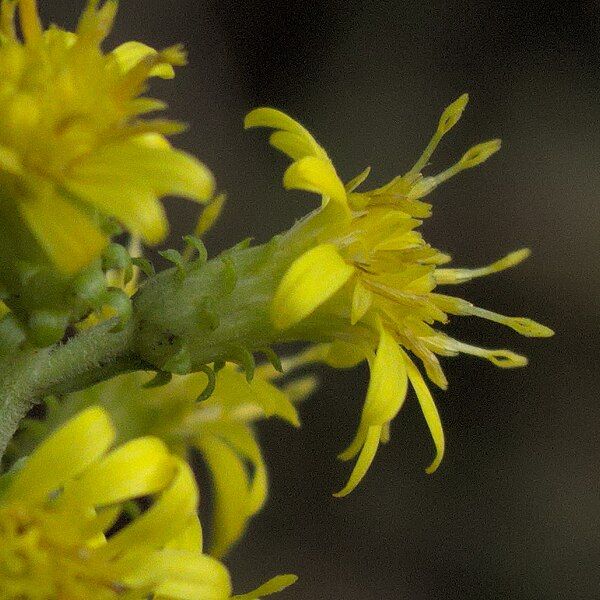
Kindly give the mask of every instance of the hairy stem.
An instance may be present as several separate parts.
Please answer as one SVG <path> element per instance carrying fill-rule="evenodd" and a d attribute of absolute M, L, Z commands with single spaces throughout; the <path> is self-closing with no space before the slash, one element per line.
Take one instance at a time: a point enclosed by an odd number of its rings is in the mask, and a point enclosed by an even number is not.
<path fill-rule="evenodd" d="M 120 373 L 143 368 L 144 364 L 130 351 L 133 335 L 134 326 L 131 322 L 120 331 L 114 333 L 115 321 L 108 321 L 95 327 L 80 333 L 66 343 L 43 349 L 27 349 L 4 361 L 1 366 L 0 383 L 0 457 L 3 455 L 20 422 L 26 415 L 32 406 L 38 403 L 45 397 L 52 394 L 62 394 L 84 388 Z"/>
<path fill-rule="evenodd" d="M 229 361 L 241 364 L 250 380 L 254 370 L 254 353 L 262 352 L 273 344 L 295 341 L 325 341 L 331 338 L 330 332 L 340 326 L 335 317 L 328 316 L 325 323 L 305 318 L 300 327 L 279 331 L 272 322 L 270 308 L 277 286 L 292 262 L 307 249 L 315 245 L 319 234 L 329 223 L 321 211 L 316 211 L 298 223 L 289 231 L 260 246 L 249 247 L 243 243 L 206 262 L 202 253 L 194 260 L 164 271 L 146 280 L 133 298 L 133 316 L 123 330 L 114 333 L 115 319 L 79 333 L 66 343 L 43 349 L 24 349 L 0 363 L 0 458 L 28 409 L 49 395 L 61 395 L 82 389 L 119 374 L 135 370 L 154 370 L 184 374 L 203 369 L 210 363 L 217 365 Z"/>

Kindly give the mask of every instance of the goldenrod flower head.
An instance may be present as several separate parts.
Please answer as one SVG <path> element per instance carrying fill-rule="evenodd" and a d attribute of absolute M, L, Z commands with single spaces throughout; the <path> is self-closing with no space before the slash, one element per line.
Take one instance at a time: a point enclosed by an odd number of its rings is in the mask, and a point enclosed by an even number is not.
<path fill-rule="evenodd" d="M 157 437 L 141 437 L 114 448 L 115 428 L 104 408 L 92 407 L 79 413 L 51 435 L 26 460 L 23 466 L 10 473 L 0 496 L 0 595 L 8 600 L 106 600 L 123 598 L 134 599 L 225 599 L 230 597 L 231 586 L 227 570 L 217 561 L 201 553 L 202 535 L 196 512 L 198 496 L 193 474 L 185 462 L 171 454 Z M 141 498 L 151 503 L 146 510 L 132 503 Z M 118 519 L 128 513 L 130 523 L 118 528 Z M 126 510 L 128 506 L 137 506 L 139 514 Z"/>
<path fill-rule="evenodd" d="M 282 374 L 269 365 L 259 365 L 251 382 L 236 365 L 226 364 L 216 375 L 214 387 L 209 398 L 198 403 L 198 398 L 206 394 L 210 379 L 203 372 L 182 376 L 175 375 L 169 382 L 159 386 L 152 385 L 147 374 L 133 373 L 120 376 L 83 391 L 70 394 L 59 403 L 49 401 L 45 420 L 28 419 L 13 447 L 13 454 L 26 452 L 37 440 L 84 408 L 93 405 L 102 406 L 119 424 L 117 435 L 120 443 L 151 434 L 162 439 L 172 451 L 184 456 L 192 449 L 199 450 L 208 467 L 214 484 L 213 538 L 210 553 L 217 557 L 223 556 L 242 536 L 250 519 L 263 508 L 268 492 L 268 477 L 266 464 L 254 430 L 254 423 L 259 419 L 277 417 L 297 427 L 300 421 L 294 404 L 313 392 L 316 383 L 313 376 L 292 379 L 281 385 L 276 385 Z M 287 374 L 310 361 L 312 357 L 300 355 L 283 361 Z"/>
<path fill-rule="evenodd" d="M 70 320 L 70 298 L 79 291 L 70 287 L 72 277 L 91 267 L 108 243 L 113 220 L 150 244 L 163 240 L 168 226 L 160 198 L 170 194 L 205 202 L 212 195 L 213 179 L 207 168 L 190 155 L 171 147 L 164 136 L 182 130 L 181 124 L 169 120 L 144 118 L 147 113 L 165 108 L 162 102 L 142 96 L 151 77 L 173 78 L 173 67 L 185 64 L 185 54 L 178 45 L 159 52 L 138 42 L 128 42 L 107 53 L 100 46 L 112 27 L 117 2 L 90 0 L 74 33 L 53 26 L 43 31 L 34 0 L 2 0 L 0 8 L 0 217 L 4 231 L 0 244 L 0 281 L 6 301 L 23 325 L 36 329 L 51 328 L 58 320 L 63 329 Z M 17 36 L 14 20 L 18 9 L 22 39 Z M 36 294 L 25 291 L 31 287 L 42 291 Z"/>
<path fill-rule="evenodd" d="M 30 229 L 42 250 L 59 269 L 67 273 L 76 272 L 98 256 L 107 239 L 95 222 L 95 214 L 113 218 L 151 244 L 164 238 L 168 226 L 158 197 L 168 194 L 177 194 L 197 200 L 207 200 L 212 190 L 212 177 L 206 168 L 191 157 L 170 147 L 162 135 L 182 129 L 178 123 L 162 120 L 144 120 L 142 115 L 165 107 L 161 102 L 141 97 L 149 77 L 173 78 L 173 66 L 185 64 L 185 53 L 177 46 L 158 52 L 138 42 L 129 42 L 105 54 L 100 46 L 111 28 L 117 4 L 110 0 L 99 7 L 97 0 L 89 1 L 74 34 L 54 27 L 44 31 L 37 15 L 35 0 L 3 0 L 1 9 L 0 78 L 0 107 L 3 117 L 0 127 L 0 179 L 4 212 L 14 212 L 14 219 Z M 19 9 L 23 41 L 19 40 L 12 24 L 16 5 Z"/>
<path fill-rule="evenodd" d="M 528 250 L 519 250 L 486 267 L 471 270 L 440 268 L 451 258 L 428 245 L 417 229 L 431 213 L 431 205 L 423 201 L 437 186 L 459 172 L 482 163 L 501 147 L 498 139 L 473 146 L 454 165 L 434 176 L 425 176 L 421 173 L 441 139 L 458 121 L 468 101 L 466 93 L 445 109 L 431 140 L 420 158 L 409 171 L 379 188 L 364 192 L 356 191 L 369 175 L 369 168 L 344 185 L 327 153 L 304 127 L 283 113 L 272 108 L 258 108 L 247 115 L 245 127 L 269 127 L 277 130 L 270 136 L 270 143 L 294 160 L 282 178 L 285 188 L 310 191 L 322 195 L 322 208 L 298 225 L 296 235 L 306 237 L 310 247 L 293 262 L 283 277 L 275 294 L 271 309 L 273 323 L 278 329 L 310 333 L 318 342 L 328 338 L 333 342 L 325 359 L 334 366 L 347 367 L 367 358 L 371 369 L 371 379 L 358 431 L 351 445 L 339 456 L 344 460 L 358 458 L 348 484 L 338 495 L 346 495 L 358 484 L 370 466 L 380 442 L 388 440 L 390 423 L 403 405 L 409 382 L 415 391 L 436 446 L 436 457 L 427 472 L 433 472 L 439 465 L 444 452 L 444 438 L 439 415 L 428 388 L 411 355 L 421 361 L 431 381 L 443 389 L 448 385 L 436 355 L 452 356 L 462 352 L 488 359 L 500 367 L 518 367 L 526 364 L 526 359 L 507 350 L 488 350 L 459 342 L 435 328 L 436 324 L 446 324 L 449 315 L 474 315 L 506 325 L 526 336 L 549 336 L 551 330 L 528 319 L 503 316 L 474 306 L 466 301 L 434 291 L 438 285 L 456 284 L 514 266 L 528 256 Z"/>

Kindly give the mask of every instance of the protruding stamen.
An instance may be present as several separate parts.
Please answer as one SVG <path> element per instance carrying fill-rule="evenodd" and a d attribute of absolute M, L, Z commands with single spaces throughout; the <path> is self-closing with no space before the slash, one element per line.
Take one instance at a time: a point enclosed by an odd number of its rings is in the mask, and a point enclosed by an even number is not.
<path fill-rule="evenodd" d="M 480 268 L 470 269 L 463 268 L 451 269 L 438 269 L 433 273 L 437 284 L 444 285 L 450 285 L 463 283 L 479 277 L 485 276 L 502 271 L 517 265 L 530 256 L 531 252 L 527 247 L 519 250 L 512 252 L 491 264 Z"/>
<path fill-rule="evenodd" d="M 462 170 L 474 167 L 484 162 L 501 148 L 501 139 L 493 139 L 474 146 L 466 152 L 457 164 L 461 168 L 458 170 Z"/>
<path fill-rule="evenodd" d="M 469 99 L 468 94 L 463 94 L 446 108 L 442 114 L 436 131 L 421 156 L 407 174 L 413 175 L 419 173 L 426 165 L 442 138 L 459 120 Z"/>
<path fill-rule="evenodd" d="M 475 306 L 466 300 L 445 295 L 439 294 L 431 294 L 430 297 L 439 308 L 444 311 L 451 314 L 466 316 L 475 316 L 501 324 L 511 328 L 520 334 L 529 337 L 549 337 L 555 334 L 553 330 L 528 318 L 520 317 L 512 317 L 506 316 L 484 309 Z"/>
<path fill-rule="evenodd" d="M 518 333 L 527 337 L 549 337 L 555 334 L 553 330 L 531 319 L 522 317 L 509 317 L 483 309 L 476 307 L 472 307 L 470 314 L 499 323 L 511 328 Z"/>
<path fill-rule="evenodd" d="M 427 342 L 435 351 L 442 350 L 454 354 L 463 353 L 482 358 L 488 360 L 500 368 L 515 368 L 527 366 L 528 361 L 526 357 L 505 349 L 487 349 L 474 346 L 464 343 L 449 337 L 441 335 Z"/>
<path fill-rule="evenodd" d="M 462 171 L 476 166 L 485 161 L 500 149 L 502 142 L 498 139 L 494 139 L 477 145 L 468 150 L 456 164 L 436 175 L 431 177 L 426 177 L 417 182 L 412 188 L 408 195 L 408 199 L 418 199 L 424 197 L 439 185 L 452 177 Z"/>

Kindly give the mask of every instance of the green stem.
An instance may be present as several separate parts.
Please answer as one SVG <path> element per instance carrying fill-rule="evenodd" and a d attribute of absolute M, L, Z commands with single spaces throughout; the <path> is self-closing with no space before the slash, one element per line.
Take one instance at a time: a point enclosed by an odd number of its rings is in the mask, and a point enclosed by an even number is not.
<path fill-rule="evenodd" d="M 50 394 L 62 394 L 81 389 L 120 373 L 142 368 L 144 366 L 130 350 L 134 327 L 131 322 L 120 331 L 114 333 L 115 321 L 111 320 L 78 334 L 66 343 L 43 349 L 25 349 L 3 363 L 0 379 L 0 457 L 3 455 L 10 440 L 16 431 L 20 422 L 32 407 Z"/>
<path fill-rule="evenodd" d="M 338 325 L 335 315 L 314 322 L 307 318 L 298 328 L 282 331 L 275 329 L 270 316 L 270 306 L 278 284 L 291 263 L 303 252 L 317 243 L 321 232 L 328 226 L 329 218 L 323 211 L 316 211 L 295 225 L 291 230 L 261 246 L 249 247 L 239 245 L 206 262 L 204 256 L 160 273 L 145 281 L 133 298 L 133 316 L 123 330 L 114 333 L 115 319 L 78 334 L 66 343 L 43 349 L 21 351 L 0 363 L 0 458 L 20 423 L 33 405 L 49 395 L 61 395 L 85 388 L 121 373 L 136 370 L 161 370 L 182 374 L 205 369 L 208 363 L 236 362 L 245 368 L 248 378 L 252 377 L 255 353 L 273 344 L 294 341 L 319 341 L 331 339 L 331 330 L 346 324 L 347 318 Z"/>

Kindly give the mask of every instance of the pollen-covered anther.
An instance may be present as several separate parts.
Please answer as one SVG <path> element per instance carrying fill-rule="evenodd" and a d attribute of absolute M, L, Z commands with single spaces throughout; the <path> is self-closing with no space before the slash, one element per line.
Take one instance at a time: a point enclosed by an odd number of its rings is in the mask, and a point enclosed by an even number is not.
<path fill-rule="evenodd" d="M 495 139 L 477 145 L 473 147 L 465 153 L 458 163 L 462 169 L 472 168 L 484 162 L 494 154 L 500 150 L 501 146 L 501 140 Z"/>
<path fill-rule="evenodd" d="M 439 134 L 442 135 L 446 134 L 460 119 L 469 99 L 468 94 L 464 93 L 456 100 L 449 105 L 443 112 L 440 118 L 438 129 Z"/>

